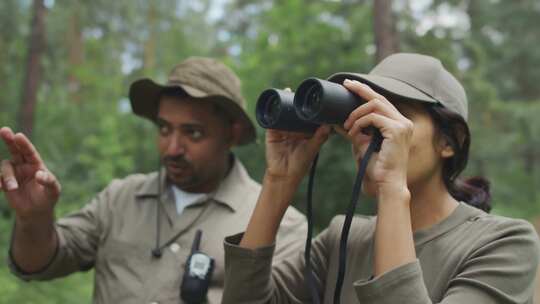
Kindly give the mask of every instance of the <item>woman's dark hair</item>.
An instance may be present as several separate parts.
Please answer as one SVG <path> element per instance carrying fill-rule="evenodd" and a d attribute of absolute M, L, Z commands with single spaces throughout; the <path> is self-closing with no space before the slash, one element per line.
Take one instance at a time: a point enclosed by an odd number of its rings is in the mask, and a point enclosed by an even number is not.
<path fill-rule="evenodd" d="M 490 183 L 486 178 L 478 176 L 465 179 L 458 178 L 459 174 L 464 170 L 467 164 L 471 138 L 470 131 L 466 122 L 462 116 L 439 105 L 426 104 L 426 108 L 431 117 L 438 132 L 440 137 L 442 135 L 454 151 L 454 155 L 444 161 L 442 172 L 443 180 L 449 192 L 456 200 L 465 202 L 470 205 L 490 213 L 491 207 Z"/>

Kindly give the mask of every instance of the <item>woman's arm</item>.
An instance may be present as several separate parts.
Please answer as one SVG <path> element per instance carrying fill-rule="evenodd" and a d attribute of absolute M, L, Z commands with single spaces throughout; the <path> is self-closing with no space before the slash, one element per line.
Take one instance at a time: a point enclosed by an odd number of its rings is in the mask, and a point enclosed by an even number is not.
<path fill-rule="evenodd" d="M 407 170 L 410 145 L 413 129 L 413 123 L 399 112 L 385 97 L 377 93 L 366 85 L 359 82 L 346 80 L 343 85 L 367 101 L 352 112 L 344 125 L 353 146 L 359 155 L 366 146 L 370 138 L 361 131 L 368 127 L 373 126 L 379 129 L 384 139 L 379 152 L 372 157 L 368 166 L 367 177 L 375 184 L 378 207 L 378 214 L 375 235 L 374 264 L 374 276 L 379 276 L 388 271 L 416 260 L 411 224 L 410 205 L 410 193 L 407 186 Z"/>
<path fill-rule="evenodd" d="M 261 193 L 242 240 L 240 246 L 246 248 L 253 249 L 273 244 L 280 222 L 294 195 L 301 181 L 319 150 L 328 137 L 330 130 L 330 126 L 321 126 L 313 136 L 304 134 L 273 130 L 268 130 L 266 140 L 266 153 L 267 167 L 263 181 Z"/>
<path fill-rule="evenodd" d="M 267 167 L 258 201 L 244 234 L 228 237 L 225 241 L 225 285 L 222 304 L 263 303 L 304 303 L 305 297 L 309 297 L 309 292 L 305 291 L 304 278 L 304 262 L 300 252 L 296 257 L 280 263 L 276 273 L 272 275 L 272 259 L 276 234 L 282 218 L 292 199 L 293 195 L 319 149 L 328 136 L 330 130 L 329 126 L 322 126 L 311 136 L 302 134 L 272 130 L 267 130 L 266 148 Z M 314 271 L 324 271 L 326 249 L 322 237 L 318 237 L 313 243 L 313 255 Z M 321 285 L 322 274 L 316 272 L 317 284 Z"/>

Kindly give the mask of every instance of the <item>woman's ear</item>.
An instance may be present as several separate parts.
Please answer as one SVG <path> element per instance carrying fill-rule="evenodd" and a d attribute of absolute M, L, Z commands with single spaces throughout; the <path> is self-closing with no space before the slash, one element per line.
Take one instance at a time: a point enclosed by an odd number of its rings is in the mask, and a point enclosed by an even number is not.
<path fill-rule="evenodd" d="M 454 147 L 452 143 L 452 139 L 447 135 L 441 132 L 437 132 L 434 139 L 434 147 L 436 151 L 440 156 L 440 157 L 444 159 L 453 157 L 455 154 Z"/>
<path fill-rule="evenodd" d="M 452 146 L 449 142 L 446 136 L 441 136 L 441 138 L 439 141 L 439 148 L 440 154 L 442 158 L 450 158 L 454 156 L 455 154 L 454 148 Z"/>
<path fill-rule="evenodd" d="M 437 146 L 438 149 L 442 158 L 449 158 L 455 156 L 455 149 L 463 146 L 466 138 L 466 134 L 467 130 L 460 125 L 454 125 L 455 130 L 454 131 L 455 137 L 446 135 L 447 134 L 441 134 L 438 139 Z"/>

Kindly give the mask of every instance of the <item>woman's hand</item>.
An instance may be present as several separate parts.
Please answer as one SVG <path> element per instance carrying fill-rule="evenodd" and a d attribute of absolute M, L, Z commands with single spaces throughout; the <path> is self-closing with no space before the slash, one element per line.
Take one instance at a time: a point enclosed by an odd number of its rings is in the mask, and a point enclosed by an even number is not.
<path fill-rule="evenodd" d="M 376 184 L 377 197 L 387 191 L 407 191 L 407 171 L 410 145 L 413 132 L 413 123 L 399 112 L 396 107 L 383 96 L 377 93 L 368 86 L 357 81 L 345 80 L 344 86 L 351 91 L 367 101 L 352 112 L 344 123 L 344 127 L 351 141 L 358 163 L 365 154 L 371 136 L 364 133 L 367 127 L 372 126 L 380 130 L 383 140 L 380 151 L 370 161 L 367 171 L 367 177 Z"/>
<path fill-rule="evenodd" d="M 407 174 L 409 154 L 413 132 L 413 123 L 399 112 L 386 98 L 372 90 L 369 86 L 356 81 L 345 81 L 344 86 L 367 101 L 352 112 L 344 124 L 348 136 L 352 142 L 357 158 L 363 157 L 371 137 L 362 132 L 365 128 L 372 126 L 380 130 L 383 140 L 380 151 L 371 159 L 367 169 L 367 176 L 374 185 L 378 203 L 377 220 L 375 232 L 373 274 L 377 277 L 400 266 L 414 261 L 416 257 L 412 232 L 410 205 L 410 194 L 407 184 Z"/>
<path fill-rule="evenodd" d="M 300 182 L 307 171 L 321 146 L 326 140 L 330 132 L 330 126 L 322 126 L 313 134 L 306 134 L 268 129 L 266 133 L 266 155 L 267 167 L 260 194 L 257 204 L 248 224 L 245 234 L 240 243 L 241 247 L 254 249 L 271 244 L 275 241 L 276 234 L 282 218 L 289 205 Z"/>
<path fill-rule="evenodd" d="M 266 156 L 267 166 L 265 178 L 269 178 L 275 180 L 285 181 L 294 185 L 300 182 L 309 169 L 312 162 L 319 150 L 321 146 L 327 139 L 331 129 L 330 126 L 320 126 L 314 134 L 309 134 L 267 129 L 266 136 Z"/>

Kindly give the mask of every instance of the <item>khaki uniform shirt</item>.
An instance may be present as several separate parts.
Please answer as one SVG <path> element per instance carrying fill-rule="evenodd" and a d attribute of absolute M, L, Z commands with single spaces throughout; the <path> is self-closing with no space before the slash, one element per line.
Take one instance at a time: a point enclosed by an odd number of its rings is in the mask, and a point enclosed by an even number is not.
<path fill-rule="evenodd" d="M 535 275 L 540 256 L 538 237 L 532 226 L 526 221 L 506 218 L 487 214 L 462 202 L 450 216 L 432 227 L 414 233 L 414 238 L 417 260 L 389 271 L 373 279 L 373 245 L 376 217 L 356 217 L 351 227 L 348 244 L 346 269 L 341 297 L 341 304 L 394 304 L 398 303 L 417 304 L 441 303 L 448 304 L 518 304 L 532 304 Z M 226 281 L 222 304 L 312 303 L 304 279 L 304 260 L 302 251 L 293 259 L 275 264 L 272 270 L 271 262 L 273 246 L 250 250 L 236 246 L 241 239 L 241 234 L 226 238 Z M 328 228 L 313 241 L 312 261 L 314 276 L 321 303 L 332 304 L 337 275 L 340 237 L 343 220 L 342 216 L 334 219 Z"/>
<path fill-rule="evenodd" d="M 56 255 L 47 267 L 38 273 L 24 274 L 10 259 L 10 267 L 15 274 L 25 280 L 46 280 L 64 276 L 76 271 L 95 269 L 94 303 L 180 303 L 180 288 L 186 259 L 189 255 L 196 230 L 203 230 L 200 250 L 215 259 L 215 267 L 208 297 L 210 303 L 220 303 L 224 281 L 224 260 L 223 237 L 245 230 L 260 191 L 260 185 L 250 178 L 240 161 L 236 160 L 233 167 L 210 200 L 186 207 L 182 214 L 178 215 L 172 191 L 165 191 L 162 195 L 162 206 L 160 215 L 161 235 L 161 245 L 180 232 L 180 236 L 164 249 L 161 258 L 154 258 L 151 253 L 156 241 L 156 221 L 158 201 L 158 173 L 132 175 L 122 180 L 114 181 L 81 210 L 57 221 L 56 228 L 59 239 L 59 245 Z M 304 246 L 307 228 L 305 217 L 294 208 L 290 208 L 284 218 L 284 224 L 279 231 L 276 256 L 280 259 L 290 258 Z"/>

